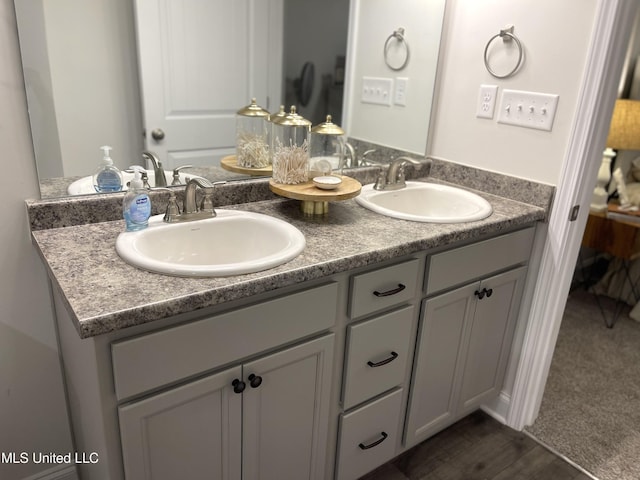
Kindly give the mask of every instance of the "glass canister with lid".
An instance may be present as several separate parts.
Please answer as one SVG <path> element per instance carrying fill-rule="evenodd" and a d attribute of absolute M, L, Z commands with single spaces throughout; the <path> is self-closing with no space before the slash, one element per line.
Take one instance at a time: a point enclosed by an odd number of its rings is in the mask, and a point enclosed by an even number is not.
<path fill-rule="evenodd" d="M 310 135 L 310 176 L 327 174 L 326 170 L 335 170 L 344 168 L 346 143 L 344 130 L 338 125 L 333 123 L 331 115 L 327 115 L 326 121 L 312 128 Z"/>
<path fill-rule="evenodd" d="M 250 104 L 237 111 L 236 118 L 236 153 L 238 166 L 246 168 L 262 168 L 266 167 L 270 164 L 268 134 L 268 124 L 269 112 L 258 105 L 254 97 Z"/>
<path fill-rule="evenodd" d="M 272 143 L 273 129 L 273 124 L 281 121 L 287 114 L 284 105 L 280 105 L 278 112 L 270 114 L 268 118 L 267 127 L 267 134 L 269 149 L 269 161 L 272 165 L 273 155 Z"/>
<path fill-rule="evenodd" d="M 296 113 L 296 107 L 292 106 L 289 115 L 273 119 L 272 124 L 271 147 L 272 155 L 272 176 L 274 182 L 285 184 L 296 184 L 308 182 L 309 160 L 309 137 L 311 122 Z"/>

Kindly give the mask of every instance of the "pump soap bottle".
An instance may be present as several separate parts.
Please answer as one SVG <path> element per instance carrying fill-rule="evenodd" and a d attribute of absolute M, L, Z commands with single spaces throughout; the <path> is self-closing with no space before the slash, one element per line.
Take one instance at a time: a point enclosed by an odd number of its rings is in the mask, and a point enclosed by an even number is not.
<path fill-rule="evenodd" d="M 143 183 L 141 173 L 144 169 L 141 166 L 135 165 L 130 167 L 134 172 L 134 176 L 130 183 L 129 188 L 123 200 L 123 215 L 126 225 L 126 231 L 136 231 L 144 229 L 148 226 L 148 220 L 151 214 L 151 202 Z"/>
<path fill-rule="evenodd" d="M 114 166 L 113 161 L 110 156 L 111 146 L 103 146 L 99 148 L 103 151 L 103 155 L 102 164 L 93 176 L 93 184 L 96 191 L 100 193 L 113 192 L 117 192 L 122 190 L 122 178 L 120 170 Z"/>

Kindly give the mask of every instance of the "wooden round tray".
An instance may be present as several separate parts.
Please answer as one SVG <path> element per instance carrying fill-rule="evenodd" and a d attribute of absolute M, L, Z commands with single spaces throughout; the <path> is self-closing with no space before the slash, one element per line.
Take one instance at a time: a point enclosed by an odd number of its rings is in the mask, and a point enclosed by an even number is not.
<path fill-rule="evenodd" d="M 326 190 L 316 187 L 312 181 L 293 185 L 277 183 L 271 178 L 269 182 L 270 189 L 274 193 L 284 197 L 302 201 L 302 209 L 305 214 L 324 214 L 328 212 L 328 202 L 346 200 L 356 197 L 360 193 L 362 186 L 360 182 L 350 177 L 336 175 L 342 179 L 342 183 L 335 189 L 331 190 Z"/>
<path fill-rule="evenodd" d="M 236 155 L 230 155 L 225 157 L 220 160 L 221 166 L 224 169 L 231 172 L 245 174 L 253 176 L 270 176 L 272 173 L 272 166 L 270 165 L 266 167 L 258 168 L 254 168 L 242 167 L 237 164 L 237 160 Z"/>

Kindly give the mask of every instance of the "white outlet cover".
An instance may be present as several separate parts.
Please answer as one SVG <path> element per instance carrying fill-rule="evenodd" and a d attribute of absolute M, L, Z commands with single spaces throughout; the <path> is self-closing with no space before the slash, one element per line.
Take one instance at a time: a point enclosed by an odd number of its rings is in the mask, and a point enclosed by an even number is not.
<path fill-rule="evenodd" d="M 559 95 L 534 92 L 504 89 L 502 93 L 498 116 L 498 123 L 518 126 L 546 131 L 551 131 L 552 129 L 559 98 Z"/>
<path fill-rule="evenodd" d="M 497 97 L 498 85 L 483 85 L 480 86 L 476 111 L 476 117 L 479 118 L 493 119 Z"/>

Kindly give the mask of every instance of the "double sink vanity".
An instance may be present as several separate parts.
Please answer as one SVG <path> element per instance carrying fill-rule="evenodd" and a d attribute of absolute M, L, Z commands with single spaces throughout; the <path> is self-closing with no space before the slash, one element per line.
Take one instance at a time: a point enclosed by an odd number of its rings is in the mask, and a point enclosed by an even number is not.
<path fill-rule="evenodd" d="M 218 276 L 194 276 L 162 266 L 154 273 L 125 263 L 114 247 L 125 226 L 117 215 L 121 195 L 27 202 L 34 241 L 51 279 L 70 411 L 77 452 L 98 453 L 98 463 L 80 466 L 82 479 L 356 479 L 500 395 L 510 357 L 537 223 L 546 220 L 554 188 L 433 160 L 431 167 L 408 185 L 425 183 L 442 198 L 452 184 L 474 191 L 492 210 L 488 217 L 459 223 L 437 223 L 399 219 L 352 199 L 333 203 L 327 215 L 306 217 L 296 201 L 272 196 L 264 179 L 217 186 L 217 220 L 244 218 L 236 226 L 212 221 L 189 222 L 189 229 L 205 230 L 192 248 L 202 248 L 210 238 L 209 265 L 233 265 Z M 266 252 L 260 260 L 291 239 L 277 236 L 284 224 L 301 233 L 292 255 L 256 269 L 243 269 L 241 251 Z M 177 234 L 159 234 L 147 241 L 147 256 L 158 257 L 191 231 L 185 228 Z M 361 200 L 375 201 L 368 192 L 375 168 L 354 173 L 364 185 Z M 398 203 L 384 201 L 378 208 L 403 209 Z M 166 226 L 150 224 L 147 235 Z M 257 227 L 264 214 L 274 220 Z"/>

